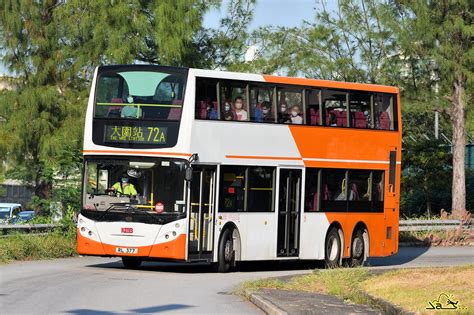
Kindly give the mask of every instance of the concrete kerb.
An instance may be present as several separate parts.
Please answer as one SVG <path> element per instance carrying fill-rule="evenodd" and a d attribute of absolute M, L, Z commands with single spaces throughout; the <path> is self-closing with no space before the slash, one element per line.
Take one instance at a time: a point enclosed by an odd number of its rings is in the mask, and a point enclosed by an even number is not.
<path fill-rule="evenodd" d="M 254 292 L 249 290 L 245 290 L 245 294 L 251 302 L 262 310 L 267 314 L 272 315 L 288 315 L 288 313 L 260 295 Z"/>

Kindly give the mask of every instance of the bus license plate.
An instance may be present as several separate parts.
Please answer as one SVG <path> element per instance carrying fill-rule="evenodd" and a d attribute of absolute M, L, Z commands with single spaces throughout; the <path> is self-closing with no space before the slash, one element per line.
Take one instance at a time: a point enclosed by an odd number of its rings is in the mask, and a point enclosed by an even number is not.
<path fill-rule="evenodd" d="M 116 253 L 125 254 L 137 254 L 138 252 L 138 248 L 130 248 L 116 247 Z"/>

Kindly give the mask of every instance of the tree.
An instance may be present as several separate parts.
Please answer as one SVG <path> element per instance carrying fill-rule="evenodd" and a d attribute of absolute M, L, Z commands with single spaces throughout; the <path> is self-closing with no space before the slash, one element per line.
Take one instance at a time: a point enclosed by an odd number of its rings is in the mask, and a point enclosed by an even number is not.
<path fill-rule="evenodd" d="M 409 52 L 413 44 L 409 45 L 406 36 L 409 36 L 411 43 L 416 43 L 423 52 L 423 59 L 433 61 L 433 70 L 439 82 L 439 91 L 449 103 L 448 107 L 443 109 L 451 117 L 452 127 L 453 158 L 452 167 L 452 213 L 454 217 L 460 217 L 466 209 L 465 147 L 466 143 L 466 106 L 472 99 L 472 88 L 474 80 L 474 50 L 472 44 L 472 38 L 474 30 L 473 21 L 472 4 L 470 0 L 448 1 L 433 1 L 414 0 L 410 1 L 400 1 L 399 4 L 402 14 L 409 17 L 408 27 L 403 35 L 405 35 L 404 45 L 405 51 Z M 444 102 L 440 102 L 441 107 Z"/>

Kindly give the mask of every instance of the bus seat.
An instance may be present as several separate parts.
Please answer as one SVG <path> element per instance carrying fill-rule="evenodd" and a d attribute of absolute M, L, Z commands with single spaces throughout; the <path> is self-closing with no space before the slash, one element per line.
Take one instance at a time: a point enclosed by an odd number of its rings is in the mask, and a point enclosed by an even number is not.
<path fill-rule="evenodd" d="M 200 118 L 202 119 L 206 119 L 207 117 L 207 107 L 205 101 L 200 101 Z"/>
<path fill-rule="evenodd" d="M 367 128 L 367 121 L 363 112 L 355 112 L 354 115 L 354 126 L 357 128 Z"/>
<path fill-rule="evenodd" d="M 335 111 L 336 116 L 337 120 L 337 126 L 347 126 L 347 113 L 344 109 L 344 111 Z"/>
<path fill-rule="evenodd" d="M 171 108 L 169 112 L 167 120 L 179 120 L 181 115 L 181 108 Z"/>
<path fill-rule="evenodd" d="M 120 117 L 121 113 L 122 106 L 109 106 L 107 110 L 107 117 L 118 118 Z M 123 102 L 122 98 L 112 98 L 111 101 L 111 103 L 123 103 Z"/>
<path fill-rule="evenodd" d="M 326 125 L 329 126 L 330 124 L 331 113 L 334 113 L 332 114 L 336 115 L 334 110 L 326 110 Z"/>
<path fill-rule="evenodd" d="M 315 192 L 313 196 L 313 199 L 312 206 L 309 210 L 310 212 L 314 212 L 317 211 L 318 197 L 318 192 Z"/>
<path fill-rule="evenodd" d="M 379 118 L 379 129 L 385 130 L 389 130 L 390 128 L 390 122 L 391 124 L 389 113 L 387 112 L 381 112 Z"/>
<path fill-rule="evenodd" d="M 331 198 L 331 194 L 330 192 L 327 184 L 324 184 L 323 189 L 323 200 L 330 200 Z"/>
<path fill-rule="evenodd" d="M 358 201 L 360 199 L 359 196 L 357 186 L 357 184 L 353 183 L 351 185 L 349 197 L 349 200 L 353 200 Z"/>
<path fill-rule="evenodd" d="M 310 108 L 310 124 L 313 125 L 319 125 L 319 118 L 320 120 L 319 110 L 315 110 L 314 108 Z"/>

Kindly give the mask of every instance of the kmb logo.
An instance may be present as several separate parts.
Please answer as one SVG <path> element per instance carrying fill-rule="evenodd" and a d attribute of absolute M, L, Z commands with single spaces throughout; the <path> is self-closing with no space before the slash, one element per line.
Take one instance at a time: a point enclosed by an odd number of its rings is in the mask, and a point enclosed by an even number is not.
<path fill-rule="evenodd" d="M 122 227 L 121 229 L 121 233 L 133 233 L 133 228 Z"/>

